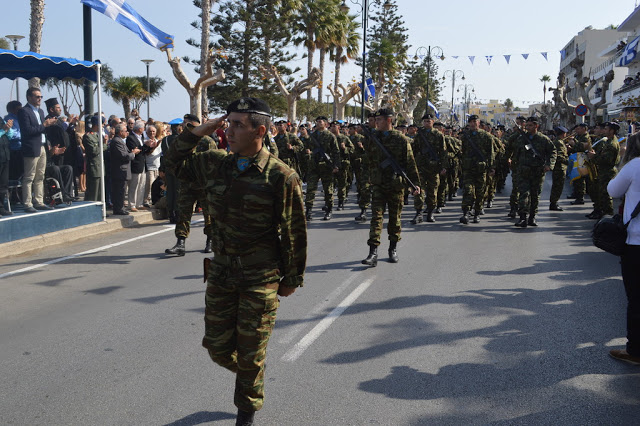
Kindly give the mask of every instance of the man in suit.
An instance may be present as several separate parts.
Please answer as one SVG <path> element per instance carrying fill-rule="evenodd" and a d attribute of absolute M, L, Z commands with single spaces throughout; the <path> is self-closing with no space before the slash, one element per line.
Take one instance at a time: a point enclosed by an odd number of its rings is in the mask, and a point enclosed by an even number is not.
<path fill-rule="evenodd" d="M 144 145 L 143 137 L 145 125 L 144 121 L 136 121 L 133 127 L 133 131 L 126 137 L 126 146 L 131 151 L 138 148 L 138 152 L 131 162 L 131 175 L 128 186 L 128 199 L 130 211 L 137 212 L 139 208 L 143 208 L 144 188 L 145 178 L 145 154 L 143 153 Z"/>
<path fill-rule="evenodd" d="M 45 128 L 54 125 L 58 119 L 53 118 L 45 120 L 44 114 L 40 106 L 42 99 L 41 90 L 31 86 L 27 91 L 27 105 L 18 111 L 18 118 L 22 141 L 21 147 L 24 160 L 24 174 L 22 182 L 22 197 L 26 212 L 32 213 L 38 210 L 49 210 L 52 208 L 45 205 L 43 200 L 47 150 L 46 143 Z M 34 202 L 32 202 L 32 189 Z"/>
<path fill-rule="evenodd" d="M 68 132 L 60 118 L 62 111 L 60 104 L 56 98 L 52 98 L 45 100 L 47 109 L 47 114 L 46 119 L 55 119 L 56 121 L 54 125 L 47 127 L 45 133 L 48 143 L 48 151 L 46 172 L 45 177 L 56 179 L 60 185 L 62 192 L 64 202 L 69 203 L 74 200 L 73 181 L 74 181 L 73 168 L 69 165 L 65 163 L 66 151 L 70 149 L 71 145 L 70 140 L 71 137 Z M 69 126 L 74 126 L 78 118 L 72 115 L 69 122 Z"/>
<path fill-rule="evenodd" d="M 130 152 L 125 142 L 125 138 L 127 138 L 127 127 L 125 123 L 121 123 L 116 126 L 116 135 L 112 140 L 109 148 L 110 154 L 111 176 L 111 188 L 112 192 L 111 197 L 114 215 L 128 215 L 129 213 L 124 210 L 124 196 L 125 186 L 127 182 L 131 177 L 131 162 L 134 158 L 136 154 L 140 153 L 141 149 L 135 148 Z"/>

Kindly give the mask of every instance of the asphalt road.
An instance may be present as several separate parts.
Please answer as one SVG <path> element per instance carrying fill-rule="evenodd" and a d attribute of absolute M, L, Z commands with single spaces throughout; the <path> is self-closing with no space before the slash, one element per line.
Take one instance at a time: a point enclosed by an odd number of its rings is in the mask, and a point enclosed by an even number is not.
<path fill-rule="evenodd" d="M 609 358 L 607 350 L 624 344 L 626 305 L 617 258 L 591 246 L 589 206 L 568 207 L 565 212 L 548 212 L 549 180 L 545 185 L 538 229 L 519 230 L 507 216 L 507 195 L 501 195 L 479 225 L 459 225 L 460 196 L 450 203 L 434 224 L 410 225 L 412 207 L 403 212 L 403 238 L 399 246 L 400 264 L 386 263 L 387 240 L 381 245 L 381 260 L 376 268 L 367 269 L 359 263 L 367 254 L 368 225 L 352 221 L 359 210 L 352 204 L 325 223 L 317 206 L 316 220 L 309 223 L 309 259 L 304 289 L 281 301 L 276 328 L 268 348 L 265 408 L 255 416 L 259 425 L 593 424 L 638 424 L 640 417 L 640 369 Z M 203 333 L 202 223 L 194 225 L 184 258 L 167 257 L 162 252 L 175 242 L 171 228 L 160 224 L 125 230 L 69 246 L 44 249 L 33 255 L 0 259 L 0 369 L 0 425 L 234 425 L 233 376 L 211 362 L 200 344 Z"/>

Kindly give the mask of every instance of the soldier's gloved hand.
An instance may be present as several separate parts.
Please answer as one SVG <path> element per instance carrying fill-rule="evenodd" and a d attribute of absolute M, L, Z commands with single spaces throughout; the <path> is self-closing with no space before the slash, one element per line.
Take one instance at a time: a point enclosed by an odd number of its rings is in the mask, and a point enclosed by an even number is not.
<path fill-rule="evenodd" d="M 201 136 L 210 135 L 216 130 L 222 126 L 227 117 L 226 113 L 225 115 L 205 122 L 191 129 L 191 133 L 197 136 Z"/>
<path fill-rule="evenodd" d="M 420 194 L 421 192 L 421 191 L 420 187 L 416 187 L 416 189 L 414 190 L 412 194 L 415 196 Z"/>
<path fill-rule="evenodd" d="M 287 297 L 294 293 L 296 291 L 297 287 L 291 287 L 280 285 L 277 294 L 280 296 Z"/>

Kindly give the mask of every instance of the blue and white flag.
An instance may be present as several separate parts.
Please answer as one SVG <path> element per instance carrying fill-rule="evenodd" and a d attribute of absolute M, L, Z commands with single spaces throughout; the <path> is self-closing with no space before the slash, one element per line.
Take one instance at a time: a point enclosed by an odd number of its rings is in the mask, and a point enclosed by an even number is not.
<path fill-rule="evenodd" d="M 427 100 L 427 105 L 434 110 L 436 117 L 436 118 L 440 118 L 440 115 L 438 110 L 435 106 L 431 101 Z"/>
<path fill-rule="evenodd" d="M 366 90 L 363 89 L 363 87 L 362 83 L 358 83 L 360 88 L 364 93 L 365 101 L 369 101 L 369 98 L 375 98 L 375 86 L 372 78 L 367 78 L 366 81 Z"/>
<path fill-rule="evenodd" d="M 81 0 L 81 3 L 107 16 L 137 34 L 146 43 L 158 49 L 163 50 L 174 47 L 173 42 L 174 36 L 163 32 L 148 22 L 141 16 L 124 0 Z"/>
<path fill-rule="evenodd" d="M 624 67 L 631 63 L 636 58 L 637 54 L 637 47 L 640 40 L 640 36 L 639 36 L 625 46 L 624 51 L 621 56 L 618 62 L 618 66 Z"/>

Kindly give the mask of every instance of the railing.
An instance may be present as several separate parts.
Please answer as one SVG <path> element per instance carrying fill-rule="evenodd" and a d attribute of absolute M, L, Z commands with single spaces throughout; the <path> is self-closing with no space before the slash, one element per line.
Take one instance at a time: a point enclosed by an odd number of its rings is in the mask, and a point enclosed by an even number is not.
<path fill-rule="evenodd" d="M 624 85 L 619 89 L 618 89 L 613 92 L 614 96 L 617 95 L 634 90 L 635 89 L 640 87 L 640 81 L 633 81 L 632 83 Z"/>

